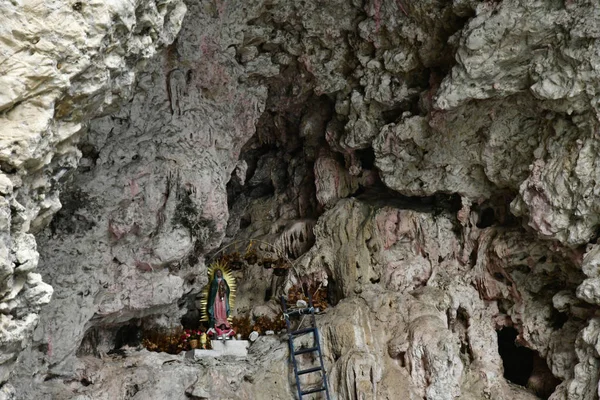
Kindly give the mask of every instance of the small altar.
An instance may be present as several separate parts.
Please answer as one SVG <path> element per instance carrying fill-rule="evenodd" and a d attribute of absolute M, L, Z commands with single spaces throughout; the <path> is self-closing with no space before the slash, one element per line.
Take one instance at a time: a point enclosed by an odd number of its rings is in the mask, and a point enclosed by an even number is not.
<path fill-rule="evenodd" d="M 230 340 L 215 340 L 211 341 L 212 349 L 209 350 L 199 349 L 190 350 L 185 353 L 185 358 L 195 360 L 211 357 L 232 356 L 243 358 L 246 358 L 248 353 L 248 349 L 250 342 L 246 340 L 236 340 L 232 339 Z"/>

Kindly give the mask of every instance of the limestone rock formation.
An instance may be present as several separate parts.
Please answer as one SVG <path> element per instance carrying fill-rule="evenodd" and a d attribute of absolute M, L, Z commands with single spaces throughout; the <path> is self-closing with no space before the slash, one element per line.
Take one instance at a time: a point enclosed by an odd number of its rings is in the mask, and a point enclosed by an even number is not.
<path fill-rule="evenodd" d="M 135 83 L 136 74 L 155 53 L 159 47 L 172 42 L 179 31 L 186 6 L 178 0 L 154 2 L 65 2 L 61 1 L 5 2 L 0 5 L 0 52 L 2 59 L 0 66 L 0 124 L 2 131 L 0 138 L 1 236 L 0 255 L 1 271 L 0 306 L 2 314 L 0 382 L 5 382 L 18 354 L 30 340 L 31 333 L 37 324 L 40 307 L 49 302 L 53 291 L 35 271 L 38 261 L 36 242 L 33 235 L 45 227 L 61 206 L 58 189 L 76 167 L 81 154 L 75 144 L 91 118 L 107 111 L 111 104 L 129 98 Z"/>
<path fill-rule="evenodd" d="M 472 226 L 471 240 L 477 237 L 481 247 L 476 251 L 476 265 L 461 262 L 461 253 L 467 250 L 464 241 L 454 232 L 451 215 L 384 206 L 355 200 L 339 201 L 336 208 L 322 215 L 316 228 L 316 245 L 299 261 L 313 274 L 323 270 L 328 278 L 328 288 L 341 302 L 323 317 L 334 382 L 343 398 L 354 398 L 353 393 L 385 398 L 393 393 L 406 392 L 415 398 L 440 399 L 482 395 L 481 390 L 492 398 L 531 398 L 526 392 L 515 393 L 502 378 L 502 361 L 498 353 L 489 351 L 499 347 L 495 331 L 508 326 L 518 327 L 522 341 L 547 359 L 554 375 L 567 379 L 573 377 L 574 357 L 565 360 L 564 346 L 575 344 L 577 332 L 573 325 L 583 328 L 581 322 L 570 321 L 557 330 L 552 304 L 553 278 L 561 274 L 572 276 L 563 283 L 573 289 L 581 279 L 574 263 L 563 256 L 555 253 L 545 244 L 514 230 L 479 229 Z M 352 373 L 358 361 L 347 362 L 361 352 L 361 363 L 371 358 L 372 373 Z M 524 259 L 539 256 L 548 259 L 524 274 L 521 270 Z M 349 376 L 369 376 L 366 381 L 354 382 Z"/>
<path fill-rule="evenodd" d="M 524 141 L 539 140 L 537 144 L 532 143 L 534 160 L 524 159 L 532 167 L 528 178 L 518 183 L 519 193 L 513 204 L 514 213 L 528 217 L 529 225 L 541 234 L 571 245 L 584 244 L 594 236 L 598 223 L 594 204 L 597 196 L 589 179 L 597 174 L 593 155 L 597 142 L 596 132 L 598 109 L 595 99 L 598 91 L 594 68 L 598 45 L 595 17 L 599 11 L 598 4 L 584 1 L 546 2 L 516 1 L 496 3 L 486 2 L 477 6 L 477 14 L 467 25 L 462 35 L 456 55 L 457 64 L 450 75 L 442 82 L 436 103 L 443 110 L 455 108 L 472 99 L 503 99 L 533 96 L 536 100 L 535 107 L 539 126 L 537 135 L 527 135 Z M 514 148 L 523 147 L 513 142 Z M 522 39 L 526 31 L 527 40 Z"/>
<path fill-rule="evenodd" d="M 231 356 L 220 359 L 205 359 L 194 361 L 183 358 L 185 354 L 174 355 L 129 349 L 124 350 L 121 354 L 109 356 L 102 359 L 91 356 L 82 357 L 75 373 L 66 379 L 56 379 L 41 386 L 36 392 L 36 397 L 48 399 L 71 398 L 81 400 L 124 398 L 146 398 L 199 399 L 222 398 L 252 399 L 261 398 L 287 399 L 292 397 L 290 386 L 285 378 L 287 371 L 285 360 L 287 356 L 287 344 L 276 338 L 263 337 L 254 344 L 247 360 L 241 360 Z"/>
<path fill-rule="evenodd" d="M 161 56 L 150 61 L 140 75 L 132 99 L 115 114 L 93 120 L 88 133 L 80 139 L 81 171 L 67 184 L 63 207 L 46 230 L 37 237 L 45 250 L 39 270 L 55 289 L 53 300 L 47 307 L 34 337 L 35 348 L 26 356 L 46 360 L 55 375 L 72 373 L 77 364 L 74 360 L 83 341 L 104 328 L 113 333 L 129 320 L 167 314 L 168 321 L 158 320 L 149 323 L 168 326 L 185 312 L 177 306 L 183 295 L 204 283 L 202 256 L 217 246 L 223 235 L 228 214 L 225 185 L 236 163 L 240 147 L 253 133 L 254 122 L 258 117 L 265 91 L 233 85 L 244 71 L 232 63 L 232 55 L 217 53 L 214 41 L 222 39 L 199 34 L 188 25 L 180 34 L 177 44 L 163 51 Z M 213 19 L 197 6 L 191 4 L 187 18 L 204 18 L 208 26 Z M 205 53 L 197 54 L 196 49 L 203 46 Z"/>
<path fill-rule="evenodd" d="M 279 312 L 277 298 L 295 284 L 327 292 L 328 309 L 318 317 L 331 391 L 339 399 L 396 398 L 400 392 L 410 399 L 597 399 L 600 364 L 598 307 L 600 303 L 598 177 L 598 4 L 588 0 L 464 0 L 202 1 L 7 1 L 0 8 L 0 399 L 74 398 L 82 399 L 143 398 L 293 398 L 285 336 L 263 337 L 251 347 L 249 361 L 219 360 L 194 364 L 180 356 L 152 353 L 137 347 L 141 331 L 172 328 L 197 317 L 198 295 L 206 281 L 206 266 L 219 251 L 242 251 L 249 242 L 292 265 L 283 275 L 253 262 L 238 269 L 237 315 L 274 317 Z"/>

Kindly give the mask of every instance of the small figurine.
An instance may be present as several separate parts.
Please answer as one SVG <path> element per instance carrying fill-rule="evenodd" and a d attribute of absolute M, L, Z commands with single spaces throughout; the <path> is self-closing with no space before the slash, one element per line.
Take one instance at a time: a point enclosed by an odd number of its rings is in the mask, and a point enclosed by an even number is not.
<path fill-rule="evenodd" d="M 207 349 L 208 347 L 208 339 L 207 335 L 203 330 L 202 332 L 199 339 L 200 341 L 200 345 L 201 349 Z"/>

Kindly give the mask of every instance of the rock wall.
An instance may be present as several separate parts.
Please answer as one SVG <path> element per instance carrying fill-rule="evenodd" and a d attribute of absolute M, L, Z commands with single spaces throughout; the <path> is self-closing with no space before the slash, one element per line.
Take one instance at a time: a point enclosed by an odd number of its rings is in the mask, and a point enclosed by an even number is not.
<path fill-rule="evenodd" d="M 0 301 L 2 330 L 0 334 L 1 350 L 0 382 L 5 382 L 19 353 L 30 340 L 31 334 L 37 323 L 40 306 L 48 303 L 53 291 L 36 270 L 39 258 L 34 235 L 42 230 L 60 208 L 59 188 L 76 167 L 81 154 L 75 145 L 90 119 L 108 111 L 111 105 L 129 98 L 134 88 L 136 74 L 155 53 L 158 48 L 172 42 L 179 31 L 186 8 L 182 1 L 134 2 L 129 3 L 96 1 L 88 2 L 33 1 L 29 2 L 4 2 L 0 7 L 0 52 L 2 59 L 0 66 L 0 124 L 2 131 L 0 138 L 1 233 L 0 250 L 1 276 Z"/>
<path fill-rule="evenodd" d="M 118 332 L 125 327 L 177 326 L 205 283 L 206 262 L 220 246 L 256 239 L 275 245 L 295 264 L 286 278 L 254 266 L 239 273 L 238 314 L 273 315 L 278 308 L 274 298 L 295 283 L 318 283 L 332 305 L 319 320 L 332 392 L 337 399 L 393 398 L 400 392 L 412 399 L 593 399 L 598 397 L 598 278 L 597 105 L 598 4 L 586 0 L 422 1 L 386 0 L 309 2 L 216 0 L 209 2 L 34 2 L 1 5 L 0 117 L 1 262 L 0 303 L 1 382 L 6 382 L 18 356 L 12 377 L 2 390 L 5 398 L 291 398 L 289 382 L 245 378 L 264 366 L 268 377 L 287 375 L 285 346 L 274 339 L 257 345 L 257 355 L 246 364 L 196 365 L 129 348 L 124 357 L 106 354 L 117 347 Z M 507 381 L 512 365 L 502 349 L 505 334 L 513 331 L 531 368 L 521 387 Z M 263 346 L 276 348 L 272 358 Z M 236 378 L 224 379 L 226 369 Z"/>
<path fill-rule="evenodd" d="M 545 357 L 553 375 L 565 380 L 572 379 L 575 356 L 570 350 L 577 340 L 577 334 L 585 322 L 571 310 L 559 307 L 566 318 L 562 318 L 554 308 L 563 294 L 571 293 L 581 280 L 581 274 L 569 251 L 563 253 L 517 228 L 478 228 L 467 223 L 465 228 L 470 230 L 470 239 L 479 242 L 479 249 L 470 249 L 467 262 L 461 261 L 467 242 L 456 233 L 452 214 L 422 208 L 381 206 L 371 200 L 343 200 L 321 217 L 316 227 L 316 245 L 298 261 L 314 274 L 323 270 L 341 301 L 323 317 L 328 358 L 331 365 L 333 385 L 339 389 L 340 398 L 358 398 L 356 392 L 378 398 L 391 398 L 393 393 L 407 392 L 410 398 L 446 399 L 459 398 L 535 398 L 524 390 L 509 386 L 504 379 L 496 331 L 510 326 L 518 328 L 520 342 Z M 563 277 L 561 294 L 557 294 L 557 276 Z M 574 307 L 585 307 L 582 301 L 569 297 Z"/>
<path fill-rule="evenodd" d="M 82 368 L 80 358 L 89 353 L 101 354 L 113 349 L 114 336 L 119 328 L 133 320 L 143 319 L 146 325 L 170 326 L 185 313 L 179 306 L 182 296 L 194 288 L 198 290 L 206 281 L 203 256 L 218 245 L 224 235 L 228 215 L 226 184 L 235 165 L 242 145 L 254 132 L 254 125 L 263 107 L 266 90 L 235 84 L 245 73 L 235 62 L 232 54 L 217 52 L 221 45 L 229 46 L 229 36 L 219 36 L 219 19 L 210 11 L 192 3 L 188 8 L 188 18 L 196 18 L 195 22 L 184 25 L 175 43 L 148 62 L 136 81 L 136 89 L 129 101 L 114 114 L 92 120 L 88 132 L 80 138 L 78 145 L 81 154 L 78 173 L 64 186 L 63 207 L 46 230 L 37 236 L 43 259 L 38 269 L 55 290 L 53 300 L 45 309 L 33 338 L 33 344 L 22 356 L 23 362 L 35 369 L 37 380 L 29 380 L 21 390 L 30 392 L 39 381 L 79 374 Z M 231 26 L 241 25 L 248 16 L 241 12 L 232 16 Z M 192 29 L 199 21 L 211 35 Z M 107 343 L 97 340 L 97 336 L 107 336 Z"/>

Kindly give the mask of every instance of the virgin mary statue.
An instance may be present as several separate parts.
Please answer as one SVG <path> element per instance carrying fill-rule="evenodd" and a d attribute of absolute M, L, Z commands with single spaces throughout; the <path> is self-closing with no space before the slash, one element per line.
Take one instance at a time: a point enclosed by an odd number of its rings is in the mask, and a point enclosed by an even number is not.
<path fill-rule="evenodd" d="M 235 280 L 225 265 L 219 263 L 215 263 L 208 269 L 209 279 L 209 283 L 204 291 L 205 295 L 204 297 L 205 307 L 203 307 L 203 316 L 202 321 L 209 321 L 209 329 L 212 328 L 230 328 L 231 310 L 233 307 L 235 292 Z"/>

